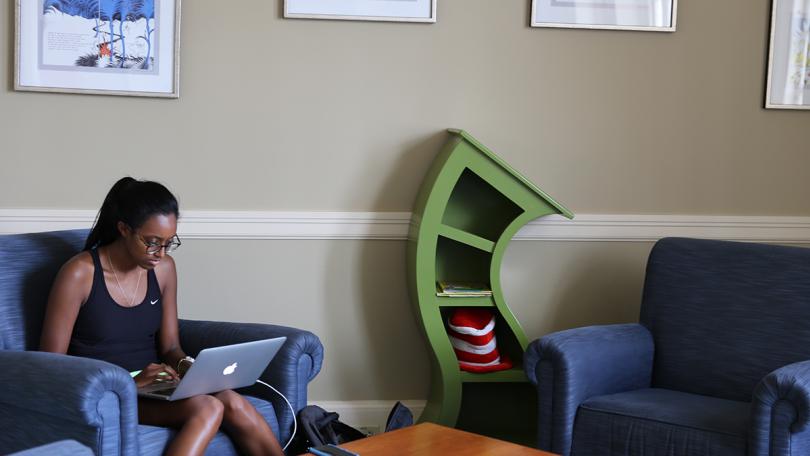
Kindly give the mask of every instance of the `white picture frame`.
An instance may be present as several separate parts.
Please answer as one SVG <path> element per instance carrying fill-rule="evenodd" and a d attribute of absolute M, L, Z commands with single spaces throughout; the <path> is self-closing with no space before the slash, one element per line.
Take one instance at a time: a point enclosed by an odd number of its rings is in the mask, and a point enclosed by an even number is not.
<path fill-rule="evenodd" d="M 436 23 L 437 0 L 288 0 L 284 0 L 284 18 L 313 19 L 356 20 L 367 21 L 411 22 Z"/>
<path fill-rule="evenodd" d="M 15 0 L 15 23 L 14 89 L 20 91 L 51 92 L 179 98 L 179 40 L 181 0 L 147 0 L 143 1 L 85 0 Z"/>
<path fill-rule="evenodd" d="M 531 17 L 530 26 L 536 27 L 599 29 L 668 32 L 675 32 L 677 19 L 677 0 L 532 0 Z"/>
<path fill-rule="evenodd" d="M 787 109 L 810 110 L 810 0 L 773 0 L 772 6 L 765 107 L 767 109 Z"/>

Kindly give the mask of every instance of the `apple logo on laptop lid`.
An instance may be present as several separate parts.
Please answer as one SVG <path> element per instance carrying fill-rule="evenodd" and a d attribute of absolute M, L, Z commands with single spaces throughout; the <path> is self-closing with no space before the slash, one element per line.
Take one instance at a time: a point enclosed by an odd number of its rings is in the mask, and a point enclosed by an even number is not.
<path fill-rule="evenodd" d="M 227 375 L 226 376 L 234 373 L 237 367 L 237 362 L 235 362 L 232 364 L 227 366 L 223 371 L 223 375 Z"/>

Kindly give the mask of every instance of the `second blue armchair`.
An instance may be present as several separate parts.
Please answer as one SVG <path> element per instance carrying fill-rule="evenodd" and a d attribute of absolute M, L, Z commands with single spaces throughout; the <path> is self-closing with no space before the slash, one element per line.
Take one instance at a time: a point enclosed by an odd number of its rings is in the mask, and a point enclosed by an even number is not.
<path fill-rule="evenodd" d="M 523 364 L 528 377 L 537 385 L 539 414 L 538 447 L 565 455 L 669 455 L 810 455 L 810 249 L 749 243 L 670 238 L 658 241 L 649 257 L 639 323 L 581 328 L 550 334 L 530 344 Z"/>

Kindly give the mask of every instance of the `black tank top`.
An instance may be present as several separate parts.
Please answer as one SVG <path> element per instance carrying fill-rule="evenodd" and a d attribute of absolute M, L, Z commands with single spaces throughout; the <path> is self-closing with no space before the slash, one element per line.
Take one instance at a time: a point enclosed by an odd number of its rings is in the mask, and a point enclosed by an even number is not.
<path fill-rule="evenodd" d="M 140 370 L 149 364 L 158 362 L 157 335 L 162 320 L 162 298 L 154 270 L 147 270 L 147 292 L 144 300 L 138 305 L 131 307 L 123 307 L 113 300 L 106 285 L 97 249 L 91 249 L 90 253 L 95 267 L 91 291 L 86 301 L 79 311 L 72 334 L 67 354 L 103 360 L 118 365 L 129 371 Z"/>

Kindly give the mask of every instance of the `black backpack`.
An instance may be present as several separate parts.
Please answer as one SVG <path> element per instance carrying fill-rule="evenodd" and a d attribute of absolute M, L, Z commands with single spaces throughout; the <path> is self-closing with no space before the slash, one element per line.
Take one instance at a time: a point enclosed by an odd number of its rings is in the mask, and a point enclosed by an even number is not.
<path fill-rule="evenodd" d="M 297 416 L 298 422 L 298 429 L 288 454 L 297 454 L 307 452 L 308 448 L 323 445 L 329 443 L 337 445 L 367 437 L 365 433 L 339 421 L 339 414 L 335 412 L 328 412 L 320 407 L 313 405 L 309 405 L 300 410 Z"/>
<path fill-rule="evenodd" d="M 298 430 L 287 454 L 297 454 L 307 452 L 308 448 L 330 443 L 336 445 L 368 437 L 365 433 L 339 420 L 339 414 L 335 412 L 328 412 L 320 407 L 313 405 L 309 405 L 300 410 L 297 416 L 298 422 Z M 397 402 L 389 414 L 386 425 L 385 432 L 408 426 L 414 423 L 411 411 L 400 402 Z"/>

